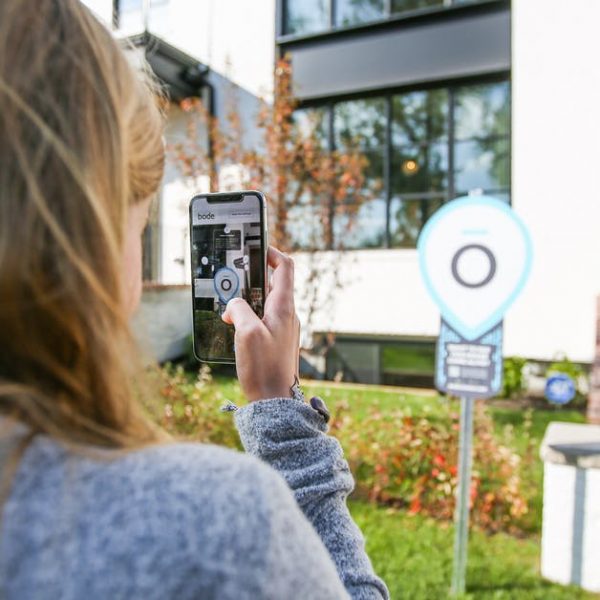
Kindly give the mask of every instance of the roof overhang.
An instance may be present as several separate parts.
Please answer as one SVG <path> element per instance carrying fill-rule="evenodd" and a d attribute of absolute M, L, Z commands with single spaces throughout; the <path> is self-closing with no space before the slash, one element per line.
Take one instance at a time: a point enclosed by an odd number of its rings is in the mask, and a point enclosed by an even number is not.
<path fill-rule="evenodd" d="M 171 100 L 178 101 L 189 97 L 200 96 L 203 88 L 208 84 L 209 67 L 149 32 L 144 32 L 127 38 L 134 46 L 144 52 L 146 59 L 155 74 L 166 86 Z"/>

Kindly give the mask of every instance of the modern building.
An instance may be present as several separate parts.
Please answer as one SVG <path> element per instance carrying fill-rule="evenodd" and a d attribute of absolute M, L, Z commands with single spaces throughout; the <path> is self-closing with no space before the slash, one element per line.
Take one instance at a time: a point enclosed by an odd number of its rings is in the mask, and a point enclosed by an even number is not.
<path fill-rule="evenodd" d="M 345 379 L 389 383 L 431 381 L 439 319 L 420 282 L 415 247 L 420 230 L 428 218 L 446 202 L 476 190 L 510 201 L 511 18 L 509 1 L 370 1 L 334 0 L 326 1 L 278 0 L 277 50 L 291 59 L 297 93 L 306 112 L 319 112 L 331 148 L 344 144 L 345 139 L 358 139 L 369 161 L 368 178 L 382 182 L 380 194 L 360 206 L 353 229 L 337 228 L 343 239 L 334 241 L 354 251 L 339 260 L 341 289 L 314 319 L 315 331 L 335 331 L 335 345 L 327 353 L 327 375 L 342 374 Z"/>
<path fill-rule="evenodd" d="M 289 55 L 293 66 L 294 86 L 301 103 L 298 119 L 314 113 L 322 120 L 325 142 L 332 148 L 341 147 L 349 137 L 357 137 L 368 160 L 367 178 L 381 182 L 378 194 L 361 205 L 352 231 L 339 227 L 347 251 L 297 252 L 296 260 L 300 291 L 309 261 L 321 260 L 323 273 L 335 269 L 336 277 L 321 277 L 323 300 L 312 314 L 306 344 L 324 352 L 312 362 L 322 373 L 357 381 L 391 383 L 417 383 L 431 380 L 434 345 L 439 326 L 439 312 L 427 295 L 419 275 L 415 245 L 421 227 L 436 209 L 460 195 L 484 192 L 509 202 L 530 227 L 535 253 L 532 274 L 524 292 L 505 319 L 505 353 L 548 362 L 562 354 L 577 362 L 592 363 L 595 346 L 596 298 L 600 291 L 600 212 L 599 194 L 600 120 L 596 115 L 600 100 L 600 41 L 594 25 L 600 21 L 600 3 L 586 0 L 454 0 L 145 0 L 124 0 L 88 0 L 90 5 L 127 35 L 147 29 L 164 44 L 186 53 L 179 74 L 194 61 L 208 68 L 204 80 L 215 85 L 215 111 L 223 110 L 220 90 L 231 80 L 244 95 L 242 112 L 250 127 L 259 96 L 269 96 L 275 57 Z M 185 207 L 189 193 L 177 173 L 168 172 L 163 191 L 150 273 L 159 284 L 187 284 Z M 184 126 L 175 111 L 169 135 L 176 137 Z"/>
<path fill-rule="evenodd" d="M 335 332 L 338 358 L 330 355 L 326 371 L 373 382 L 409 382 L 432 370 L 433 345 L 439 326 L 439 313 L 424 290 L 418 271 L 415 241 L 424 221 L 443 203 L 466 193 L 482 191 L 508 201 L 529 226 L 535 251 L 532 275 L 522 295 L 505 319 L 505 353 L 549 362 L 564 353 L 573 361 L 592 362 L 595 344 L 595 298 L 600 291 L 600 216 L 599 191 L 600 121 L 595 113 L 600 94 L 600 73 L 595 58 L 600 47 L 594 24 L 600 16 L 600 5 L 594 1 L 528 0 L 503 1 L 425 0 L 358 1 L 350 0 L 278 0 L 276 50 L 292 57 L 297 91 L 305 108 L 324 112 L 331 144 L 340 143 L 349 130 L 364 139 L 364 149 L 372 158 L 370 175 L 385 181 L 381 196 L 361 207 L 356 234 L 346 241 L 356 249 L 338 262 L 342 284 L 328 310 L 314 319 L 314 330 Z"/>

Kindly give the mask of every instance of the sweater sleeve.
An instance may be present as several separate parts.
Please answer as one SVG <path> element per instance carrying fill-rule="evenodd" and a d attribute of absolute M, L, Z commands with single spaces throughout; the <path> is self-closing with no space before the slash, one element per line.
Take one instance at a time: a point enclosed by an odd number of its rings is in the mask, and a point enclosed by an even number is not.
<path fill-rule="evenodd" d="M 320 414 L 301 401 L 285 398 L 276 398 L 252 403 L 236 411 L 235 420 L 243 444 L 247 452 L 258 457 L 273 467 L 283 476 L 294 493 L 298 504 L 319 535 L 334 561 L 340 577 L 350 597 L 356 600 L 379 600 L 390 598 L 384 582 L 376 576 L 366 553 L 363 536 L 351 516 L 346 504 L 346 498 L 353 488 L 354 482 L 339 442 L 326 434 L 327 427 Z"/>

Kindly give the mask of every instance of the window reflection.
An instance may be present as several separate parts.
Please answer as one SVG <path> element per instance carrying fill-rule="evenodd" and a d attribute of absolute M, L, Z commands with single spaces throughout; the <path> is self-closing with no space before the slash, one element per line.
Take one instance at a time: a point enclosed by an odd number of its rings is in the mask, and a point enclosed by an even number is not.
<path fill-rule="evenodd" d="M 346 213 L 337 217 L 334 222 L 334 236 L 336 246 L 349 249 L 382 247 L 385 243 L 386 219 L 386 202 L 382 197 L 377 199 L 369 200 L 356 207 L 351 217 Z"/>
<path fill-rule="evenodd" d="M 455 138 L 459 140 L 497 136 L 506 136 L 509 132 L 510 104 L 510 94 L 508 81 L 499 83 L 464 87 L 457 90 L 455 96 Z"/>
<path fill-rule="evenodd" d="M 333 215 L 333 247 L 357 248 L 389 246 L 396 247 L 414 247 L 421 229 L 427 220 L 444 202 L 476 190 L 510 202 L 510 89 L 507 81 L 452 88 L 415 91 L 383 97 L 338 102 L 332 107 L 299 111 L 295 118 L 301 129 L 313 129 L 323 144 L 329 144 L 329 123 L 333 118 L 333 145 L 341 153 L 359 151 L 369 162 L 364 171 L 363 202 L 355 205 L 338 203 L 325 213 L 314 208 L 295 209 L 309 213 L 314 225 L 313 248 L 322 243 L 324 223 L 329 223 L 329 215 Z M 383 188 L 384 177 L 389 173 L 389 191 Z M 391 144 L 387 146 L 388 125 Z M 388 110 L 392 112 L 388 123 Z"/>
<path fill-rule="evenodd" d="M 343 211 L 338 211 L 334 221 L 334 242 L 337 247 L 351 248 L 380 247 L 385 244 L 386 230 L 386 203 L 381 193 L 385 156 L 386 107 L 384 98 L 375 98 L 337 103 L 334 108 L 334 143 L 337 150 L 343 152 L 357 150 L 367 159 L 367 165 L 364 171 L 365 181 L 363 186 L 364 202 L 356 205 L 345 205 Z"/>
<path fill-rule="evenodd" d="M 424 195 L 420 198 L 415 198 L 411 195 L 410 197 L 393 197 L 390 204 L 390 242 L 393 247 L 411 248 L 416 247 L 417 240 L 421 230 L 427 221 L 437 209 L 441 207 L 445 199 L 443 196 L 428 195 Z"/>
<path fill-rule="evenodd" d="M 386 223 L 385 208 L 382 193 L 385 157 L 386 117 L 386 104 L 383 98 L 341 102 L 335 105 L 333 110 L 334 126 L 334 142 L 336 150 L 342 153 L 358 151 L 366 160 L 367 164 L 363 172 L 365 179 L 362 191 L 365 201 L 357 210 L 352 220 L 338 215 L 334 224 L 334 240 L 338 246 L 343 242 L 341 234 L 351 221 L 357 222 L 353 232 L 348 234 L 346 241 L 350 247 L 360 247 L 362 241 L 363 247 L 374 246 L 378 239 L 380 245 L 384 243 Z M 382 196 L 379 201 L 374 201 L 373 196 Z M 373 230 L 369 231 L 364 228 L 373 226 Z M 342 223 L 337 227 L 337 220 Z"/>
<path fill-rule="evenodd" d="M 392 142 L 395 146 L 413 144 L 424 141 L 430 141 L 446 139 L 448 135 L 448 90 L 444 89 L 439 90 L 419 91 L 394 96 L 392 100 Z"/>
<path fill-rule="evenodd" d="M 336 17 L 336 26 L 349 26 L 376 20 L 385 16 L 385 9 L 384 0 L 337 0 L 335 13 Z"/>
<path fill-rule="evenodd" d="M 392 0 L 392 12 L 396 13 L 430 7 L 439 6 L 444 6 L 445 4 L 444 0 Z"/>
<path fill-rule="evenodd" d="M 312 138 L 314 135 L 322 147 L 327 148 L 329 143 L 328 137 L 329 125 L 329 115 L 327 109 L 323 107 L 317 108 L 299 109 L 293 112 L 293 118 L 301 136 L 305 138 Z"/>
<path fill-rule="evenodd" d="M 403 13 L 423 9 L 437 9 L 441 10 L 454 5 L 475 4 L 483 0 L 391 0 L 388 5 L 388 0 L 284 0 L 285 6 L 285 34 L 307 34 L 318 33 L 330 30 L 333 26 L 341 28 L 354 26 L 396 16 Z M 330 15 L 331 11 L 335 17 L 335 22 L 330 24 Z M 125 0 L 131 2 L 135 0 Z"/>
<path fill-rule="evenodd" d="M 466 192 L 477 189 L 485 190 L 509 188 L 509 143 L 507 138 L 495 141 L 478 140 L 455 143 L 455 183 L 457 192 Z"/>
<path fill-rule="evenodd" d="M 411 146 L 404 146 L 393 150 L 391 164 L 392 191 L 399 194 L 430 191 L 445 191 L 448 187 L 448 143 L 424 143 Z"/>
<path fill-rule="evenodd" d="M 329 28 L 330 0 L 288 0 L 286 6 L 286 22 L 285 33 L 306 34 L 320 32 Z"/>
<path fill-rule="evenodd" d="M 468 86 L 457 89 L 455 93 L 455 111 L 454 115 L 456 140 L 454 148 L 455 164 L 454 180 L 457 193 L 462 194 L 477 189 L 489 193 L 493 190 L 502 193 L 510 188 L 510 91 L 508 81 L 496 83 Z"/>
<path fill-rule="evenodd" d="M 447 89 L 419 91 L 394 96 L 392 100 L 392 126 L 391 181 L 393 198 L 390 205 L 390 245 L 397 247 L 413 247 L 425 222 L 447 197 L 449 160 L 449 93 Z"/>
<path fill-rule="evenodd" d="M 448 185 L 447 175 L 448 169 L 448 91 L 444 89 L 426 91 L 420 91 L 397 95 L 392 98 L 392 134 L 391 173 L 392 193 L 399 194 L 446 190 Z"/>
<path fill-rule="evenodd" d="M 381 98 L 341 102 L 334 106 L 334 140 L 336 148 L 343 149 L 353 146 L 357 146 L 364 150 L 370 150 L 383 147 L 385 143 L 386 115 L 385 110 L 385 100 Z"/>

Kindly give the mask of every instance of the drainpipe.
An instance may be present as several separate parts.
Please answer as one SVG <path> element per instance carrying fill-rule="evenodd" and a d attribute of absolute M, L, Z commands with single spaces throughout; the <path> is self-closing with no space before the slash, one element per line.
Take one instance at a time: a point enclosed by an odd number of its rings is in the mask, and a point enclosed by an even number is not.
<path fill-rule="evenodd" d="M 187 67 L 183 72 L 181 76 L 184 81 L 198 90 L 198 96 L 202 98 L 204 89 L 206 91 L 206 104 L 211 124 L 216 116 L 215 87 L 208 79 L 210 71 L 209 67 L 198 62 L 197 64 Z M 216 167 L 214 161 L 214 142 L 212 129 L 209 125 L 208 132 L 208 142 L 207 153 L 210 165 L 210 175 L 211 188 L 216 187 Z"/>

